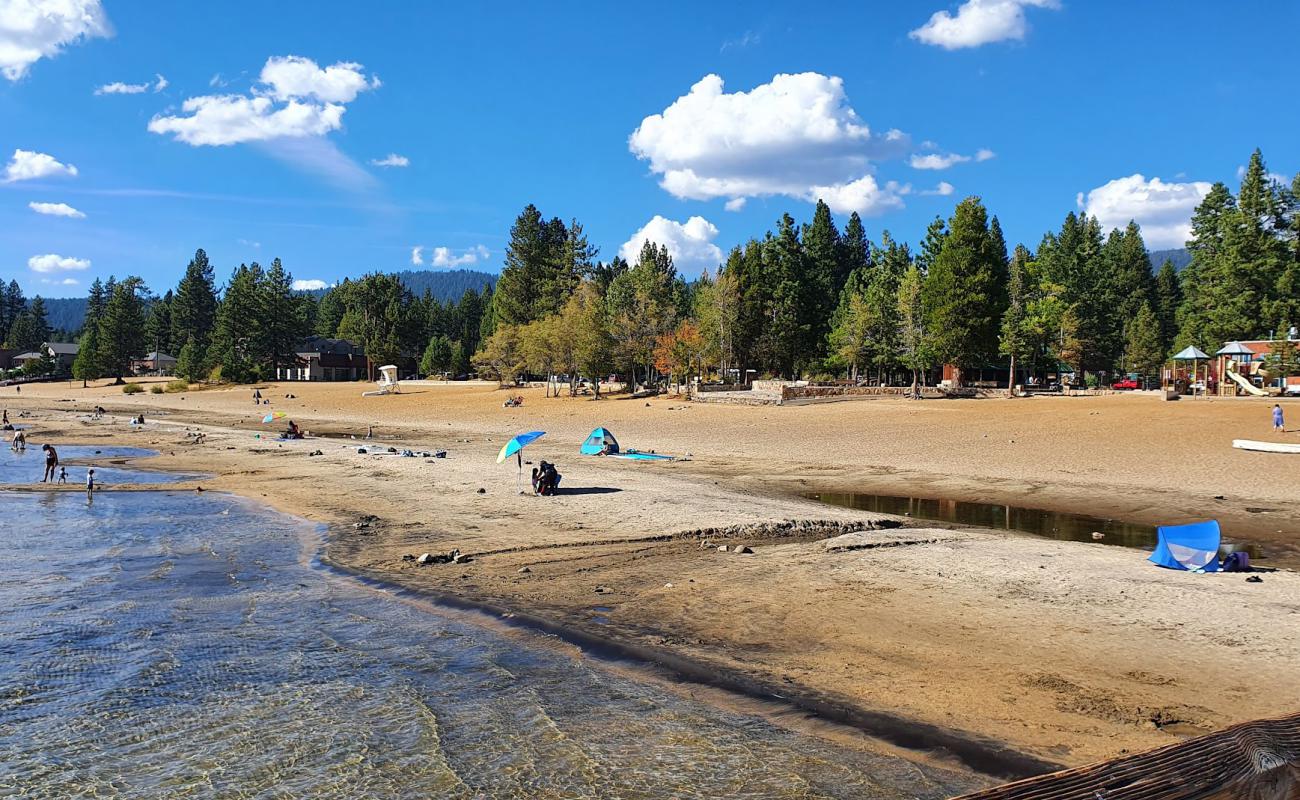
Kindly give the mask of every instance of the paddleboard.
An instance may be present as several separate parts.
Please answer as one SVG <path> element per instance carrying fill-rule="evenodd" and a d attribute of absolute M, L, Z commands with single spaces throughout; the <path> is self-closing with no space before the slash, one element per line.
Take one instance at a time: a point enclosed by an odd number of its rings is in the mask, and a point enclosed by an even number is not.
<path fill-rule="evenodd" d="M 1300 444 L 1295 444 L 1246 440 L 1233 440 L 1233 447 L 1239 449 L 1254 451 L 1293 454 L 1300 454 Z"/>

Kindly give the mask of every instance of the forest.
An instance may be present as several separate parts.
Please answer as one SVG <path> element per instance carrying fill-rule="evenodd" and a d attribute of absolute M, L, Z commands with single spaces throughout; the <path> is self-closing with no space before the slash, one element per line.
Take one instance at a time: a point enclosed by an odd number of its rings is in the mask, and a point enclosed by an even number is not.
<path fill-rule="evenodd" d="M 753 375 L 898 383 L 926 382 L 945 363 L 962 373 L 992 367 L 1010 370 L 1016 381 L 1049 371 L 1069 371 L 1094 383 L 1120 373 L 1156 374 L 1172 352 L 1191 343 L 1211 353 L 1228 340 L 1268 338 L 1300 322 L 1300 174 L 1288 185 L 1271 176 L 1258 149 L 1251 157 L 1236 193 L 1216 182 L 1191 219 L 1190 262 L 1179 272 L 1168 259 L 1156 269 L 1136 223 L 1106 232 L 1096 219 L 1069 213 L 1033 247 L 1008 247 L 999 221 L 976 196 L 961 200 L 947 219 L 936 217 L 914 247 L 883 230 L 874 241 L 856 213 L 839 229 L 826 203 L 818 202 L 808 223 L 784 213 L 773 229 L 732 249 L 716 270 L 689 281 L 678 273 L 667 247 L 646 241 L 636 261 L 600 260 L 579 221 L 546 217 L 531 204 L 514 221 L 496 285 L 468 286 L 458 299 L 441 300 L 427 291 L 417 295 L 397 274 L 374 273 L 341 282 L 318 296 L 292 290 L 292 277 L 279 261 L 238 265 L 220 288 L 204 250 L 197 251 L 176 288 L 154 296 L 138 277 L 95 282 L 90 289 L 74 374 L 84 379 L 127 376 L 131 360 L 154 350 L 178 355 L 177 375 L 190 381 L 264 380 L 294 362 L 296 345 L 307 335 L 346 338 L 361 345 L 373 364 L 408 362 L 422 374 L 487 375 L 508 382 L 522 376 L 625 376 L 632 385 L 697 378 L 727 382 Z M 16 282 L 0 287 L 0 326 L 9 348 L 32 349 L 51 336 L 41 297 L 25 300 Z M 1296 374 L 1292 347 L 1280 347 L 1270 368 L 1277 374 Z"/>

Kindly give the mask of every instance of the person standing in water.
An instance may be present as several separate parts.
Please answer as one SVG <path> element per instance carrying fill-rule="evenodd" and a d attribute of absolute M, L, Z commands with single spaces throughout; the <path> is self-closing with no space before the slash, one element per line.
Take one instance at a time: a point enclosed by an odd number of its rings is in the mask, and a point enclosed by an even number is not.
<path fill-rule="evenodd" d="M 59 475 L 57 483 L 60 485 L 63 485 L 67 483 L 67 473 L 65 467 L 60 467 Z"/>
<path fill-rule="evenodd" d="M 1272 414 L 1273 428 L 1274 432 L 1284 432 L 1284 421 L 1283 410 L 1279 404 L 1275 404 L 1272 410 Z"/>
<path fill-rule="evenodd" d="M 95 469 L 89 469 L 87 474 L 86 491 L 88 498 L 92 496 L 95 488 L 95 477 L 94 479 Z"/>
<path fill-rule="evenodd" d="M 41 483 L 52 482 L 55 480 L 55 470 L 59 465 L 59 461 L 57 453 L 54 447 L 48 444 L 43 444 L 42 449 L 46 457 L 44 474 Z"/>

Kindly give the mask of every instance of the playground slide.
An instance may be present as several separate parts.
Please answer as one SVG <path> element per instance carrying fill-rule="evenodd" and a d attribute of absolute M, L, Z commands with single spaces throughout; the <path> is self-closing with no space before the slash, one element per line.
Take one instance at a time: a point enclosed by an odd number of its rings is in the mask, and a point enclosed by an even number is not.
<path fill-rule="evenodd" d="M 1236 372 L 1231 370 L 1226 370 L 1227 375 L 1250 394 L 1257 396 L 1266 396 L 1267 392 L 1255 386 L 1248 380 Z"/>

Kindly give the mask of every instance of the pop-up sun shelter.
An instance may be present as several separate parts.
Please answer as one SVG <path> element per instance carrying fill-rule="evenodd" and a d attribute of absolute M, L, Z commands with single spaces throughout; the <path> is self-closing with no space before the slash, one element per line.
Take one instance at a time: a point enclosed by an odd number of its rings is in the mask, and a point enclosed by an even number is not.
<path fill-rule="evenodd" d="M 621 451 L 617 441 L 608 429 L 601 427 L 593 430 L 580 448 L 580 452 L 585 455 L 604 455 L 614 458 L 645 461 L 671 461 L 676 458 L 670 455 L 642 452 L 632 448 L 625 451 Z"/>
<path fill-rule="evenodd" d="M 587 455 L 615 454 L 619 452 L 619 445 L 612 433 L 605 428 L 599 427 L 592 431 L 581 447 L 581 453 Z"/>
<path fill-rule="evenodd" d="M 1157 528 L 1158 540 L 1155 550 L 1147 559 L 1159 566 L 1181 570 L 1202 570 L 1206 572 L 1219 571 L 1218 554 L 1221 536 L 1219 524 L 1214 520 L 1174 526 L 1161 526 Z"/>

